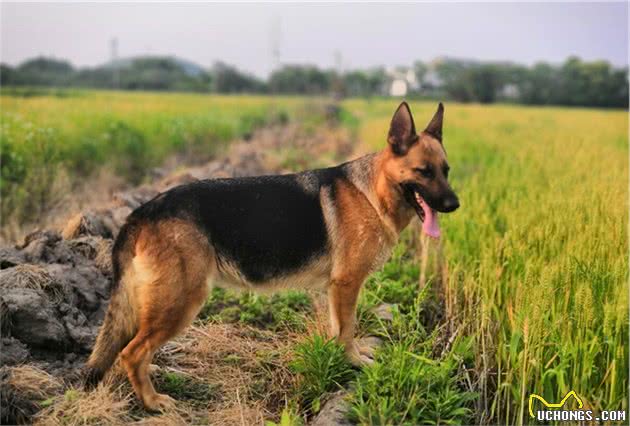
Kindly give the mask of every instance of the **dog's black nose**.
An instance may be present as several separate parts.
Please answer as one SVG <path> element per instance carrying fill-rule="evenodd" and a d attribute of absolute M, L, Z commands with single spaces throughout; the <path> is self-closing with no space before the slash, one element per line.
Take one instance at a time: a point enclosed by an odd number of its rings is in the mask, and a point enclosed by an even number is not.
<path fill-rule="evenodd" d="M 443 204 L 444 212 L 448 213 L 449 212 L 455 211 L 460 206 L 458 198 L 455 196 L 451 197 L 447 197 L 444 201 Z"/>

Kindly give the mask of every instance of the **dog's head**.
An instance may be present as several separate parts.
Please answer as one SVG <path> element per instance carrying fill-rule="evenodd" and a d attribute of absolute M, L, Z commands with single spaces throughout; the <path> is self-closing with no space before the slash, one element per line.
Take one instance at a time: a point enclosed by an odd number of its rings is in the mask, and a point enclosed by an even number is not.
<path fill-rule="evenodd" d="M 390 181 L 399 185 L 408 208 L 413 208 L 423 222 L 423 229 L 428 235 L 437 238 L 440 233 L 437 218 L 437 212 L 447 213 L 456 210 L 459 206 L 458 198 L 450 186 L 448 180 L 449 167 L 442 141 L 442 129 L 444 108 L 441 102 L 436 113 L 423 132 L 417 135 L 413 118 L 407 102 L 403 102 L 396 111 L 392 119 L 388 135 L 388 139 L 390 154 L 385 165 L 385 170 Z"/>

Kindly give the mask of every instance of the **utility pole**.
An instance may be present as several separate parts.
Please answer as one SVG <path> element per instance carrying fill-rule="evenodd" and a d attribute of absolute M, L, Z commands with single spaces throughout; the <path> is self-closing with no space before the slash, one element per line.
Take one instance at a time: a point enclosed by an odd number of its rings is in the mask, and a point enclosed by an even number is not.
<path fill-rule="evenodd" d="M 280 59 L 282 35 L 281 20 L 279 17 L 274 17 L 271 28 L 270 36 L 272 63 L 273 70 L 279 69 L 280 65 Z"/>
<path fill-rule="evenodd" d="M 274 17 L 271 24 L 270 31 L 270 47 L 272 72 L 280 68 L 280 52 L 282 35 L 281 28 L 281 21 L 279 17 Z M 269 88 L 272 94 L 276 92 L 276 88 L 274 83 L 272 82 Z"/>
<path fill-rule="evenodd" d="M 118 41 L 115 37 L 110 40 L 111 63 L 112 65 L 112 85 L 115 90 L 119 89 L 120 83 L 120 72 L 118 60 Z"/>
<path fill-rule="evenodd" d="M 333 54 L 334 60 L 334 76 L 332 84 L 333 96 L 334 100 L 338 101 L 342 99 L 345 94 L 345 90 L 342 77 L 343 69 L 343 57 L 341 51 L 335 50 Z"/>

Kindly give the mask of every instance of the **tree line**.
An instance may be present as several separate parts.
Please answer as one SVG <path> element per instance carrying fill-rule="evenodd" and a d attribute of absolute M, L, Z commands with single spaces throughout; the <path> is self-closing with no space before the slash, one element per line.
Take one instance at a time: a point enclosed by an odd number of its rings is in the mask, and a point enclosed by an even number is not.
<path fill-rule="evenodd" d="M 503 62 L 487 62 L 442 58 L 429 62 L 416 62 L 413 66 L 388 69 L 381 67 L 341 72 L 309 65 L 285 65 L 273 71 L 266 80 L 219 61 L 208 70 L 172 57 L 140 57 L 92 68 L 75 68 L 67 61 L 41 57 L 25 61 L 16 67 L 0 64 L 0 86 L 30 86 L 94 88 L 129 90 L 152 90 L 227 93 L 262 93 L 318 95 L 333 94 L 340 97 L 395 96 L 449 99 L 462 102 L 492 103 L 498 101 L 537 105 L 560 105 L 628 108 L 628 68 L 615 68 L 606 61 L 587 62 L 573 56 L 560 64 L 539 63 L 529 66 Z"/>

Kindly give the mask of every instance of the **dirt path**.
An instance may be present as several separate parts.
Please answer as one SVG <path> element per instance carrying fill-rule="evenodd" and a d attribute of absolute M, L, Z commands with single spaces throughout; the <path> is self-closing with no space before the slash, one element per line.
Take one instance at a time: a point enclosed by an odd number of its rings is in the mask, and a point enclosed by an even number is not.
<path fill-rule="evenodd" d="M 2 424 L 31 422 L 77 424 L 91 419 L 114 424 L 142 420 L 147 416 L 131 396 L 131 390 L 119 371 L 114 371 L 105 385 L 90 393 L 84 393 L 72 387 L 78 383 L 78 373 L 89 353 L 107 306 L 111 274 L 110 253 L 113 239 L 129 213 L 139 205 L 171 187 L 197 179 L 278 173 L 336 163 L 353 153 L 353 139 L 344 127 L 328 125 L 311 131 L 296 124 L 259 130 L 250 139 L 234 142 L 221 157 L 198 167 L 184 169 L 146 185 L 116 195 L 110 204 L 98 209 L 77 214 L 60 230 L 38 231 L 26 237 L 22 244 L 0 247 L 0 316 L 2 324 L 0 346 L 0 391 L 2 395 Z M 261 329 L 231 324 L 206 323 L 193 326 L 181 337 L 165 346 L 156 358 L 163 367 L 158 376 L 157 387 L 176 388 L 187 393 L 186 403 L 175 411 L 149 418 L 152 422 L 238 424 L 260 423 L 264 418 L 276 417 L 284 405 L 290 377 L 283 360 L 287 346 L 296 338 L 287 332 L 279 336 Z"/>

